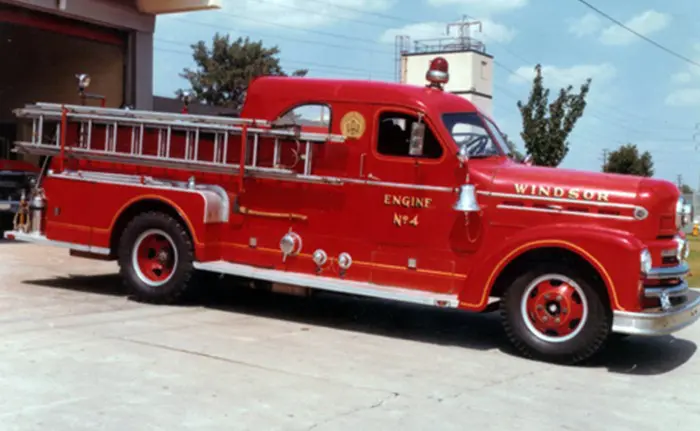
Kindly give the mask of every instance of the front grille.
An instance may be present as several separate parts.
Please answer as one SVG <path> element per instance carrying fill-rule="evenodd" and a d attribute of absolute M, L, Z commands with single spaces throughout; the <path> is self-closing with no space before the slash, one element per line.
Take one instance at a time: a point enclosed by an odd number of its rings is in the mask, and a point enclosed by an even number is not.
<path fill-rule="evenodd" d="M 679 264 L 679 263 L 678 259 L 674 256 L 668 256 L 666 257 L 662 257 L 662 264 L 665 265 L 675 265 Z"/>

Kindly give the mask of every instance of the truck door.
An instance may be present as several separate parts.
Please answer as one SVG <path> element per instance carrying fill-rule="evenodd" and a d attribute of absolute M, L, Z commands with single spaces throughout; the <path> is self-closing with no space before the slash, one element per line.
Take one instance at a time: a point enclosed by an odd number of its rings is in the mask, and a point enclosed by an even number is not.
<path fill-rule="evenodd" d="M 464 176 L 455 156 L 440 142 L 429 119 L 424 117 L 420 121 L 418 112 L 397 108 L 382 108 L 376 113 L 370 151 L 366 156 L 363 173 L 366 184 L 366 205 L 371 205 L 374 210 L 366 226 L 367 240 L 374 245 L 372 281 L 381 284 L 398 285 L 442 292 L 453 291 L 460 276 L 463 257 L 453 250 L 451 239 L 453 232 L 464 224 L 464 214 L 451 209 L 457 197 L 456 187 L 464 181 Z M 414 123 L 423 123 L 425 127 L 425 137 L 421 155 L 412 155 L 410 150 L 411 134 Z"/>

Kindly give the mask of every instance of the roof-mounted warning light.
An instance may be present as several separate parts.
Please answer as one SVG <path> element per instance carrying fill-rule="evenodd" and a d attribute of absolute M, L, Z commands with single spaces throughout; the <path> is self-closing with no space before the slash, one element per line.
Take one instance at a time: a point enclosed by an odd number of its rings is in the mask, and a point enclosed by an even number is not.
<path fill-rule="evenodd" d="M 441 57 L 435 57 L 430 63 L 429 69 L 426 74 L 426 80 L 429 82 L 428 87 L 435 88 L 442 90 L 444 85 L 449 81 L 448 64 L 445 58 Z"/>

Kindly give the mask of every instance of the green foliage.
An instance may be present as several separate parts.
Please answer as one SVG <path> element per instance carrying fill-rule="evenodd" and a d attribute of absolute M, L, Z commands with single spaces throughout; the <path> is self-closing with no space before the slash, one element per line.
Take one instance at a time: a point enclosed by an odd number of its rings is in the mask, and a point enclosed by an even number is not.
<path fill-rule="evenodd" d="M 508 155 L 513 159 L 519 162 L 523 162 L 525 158 L 525 154 L 524 156 L 518 149 L 515 143 L 512 142 L 506 134 L 503 135 L 504 139 L 508 148 Z"/>
<path fill-rule="evenodd" d="M 694 191 L 691 187 L 686 184 L 682 184 L 680 188 L 681 193 L 686 194 L 690 194 L 694 193 Z"/>
<path fill-rule="evenodd" d="M 572 93 L 573 89 L 571 85 L 564 89 L 560 89 L 558 96 L 550 105 L 549 100 L 549 89 L 544 88 L 540 64 L 535 67 L 536 74 L 527 104 L 518 101 L 517 105 L 521 113 L 523 124 L 523 130 L 521 134 L 527 153 L 532 156 L 533 165 L 550 166 L 554 167 L 559 165 L 568 153 L 570 145 L 567 139 L 579 118 L 583 115 L 586 104 L 585 100 L 590 88 L 591 78 L 581 85 L 579 94 Z"/>
<path fill-rule="evenodd" d="M 654 171 L 652 158 L 650 153 L 646 151 L 640 155 L 636 145 L 631 144 L 622 145 L 616 150 L 611 152 L 603 166 L 603 172 L 624 174 L 637 175 L 647 177 L 653 176 Z"/>
<path fill-rule="evenodd" d="M 245 97 L 246 90 L 251 80 L 256 77 L 266 75 L 287 76 L 280 66 L 277 56 L 280 52 L 277 47 L 265 48 L 261 42 L 252 42 L 247 38 L 239 38 L 231 42 L 229 35 L 222 36 L 217 33 L 213 38 L 211 49 L 202 41 L 190 46 L 193 50 L 193 58 L 197 66 L 195 70 L 186 68 L 180 76 L 190 81 L 192 99 L 206 104 L 236 109 L 240 108 Z M 292 76 L 305 76 L 309 70 L 297 70 L 292 72 Z M 175 93 L 181 98 L 185 90 L 179 90 Z"/>

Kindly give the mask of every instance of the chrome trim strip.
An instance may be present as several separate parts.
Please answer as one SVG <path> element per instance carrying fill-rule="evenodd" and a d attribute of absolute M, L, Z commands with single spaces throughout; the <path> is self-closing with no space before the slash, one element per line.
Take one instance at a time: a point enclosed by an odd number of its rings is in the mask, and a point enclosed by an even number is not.
<path fill-rule="evenodd" d="M 670 334 L 681 330 L 696 322 L 700 317 L 700 292 L 692 290 L 688 291 L 688 301 L 682 305 L 668 311 L 654 312 L 632 312 L 614 311 L 613 318 L 612 331 L 618 333 L 648 336 L 657 336 Z"/>
<path fill-rule="evenodd" d="M 645 287 L 644 292 L 645 297 L 650 298 L 671 297 L 685 296 L 689 291 L 689 287 L 686 281 L 683 282 L 676 286 L 668 287 Z"/>
<path fill-rule="evenodd" d="M 651 270 L 646 276 L 647 279 L 653 279 L 657 280 L 660 279 L 677 278 L 682 277 L 688 274 L 689 270 L 689 266 L 687 262 L 683 262 L 677 266 L 669 267 L 656 267 Z"/>
<path fill-rule="evenodd" d="M 583 213 L 575 211 L 571 211 L 555 208 L 538 208 L 504 204 L 500 204 L 496 206 L 499 209 L 505 209 L 526 211 L 569 215 L 585 217 L 598 218 L 622 220 L 636 220 L 631 216 L 622 216 L 606 214 L 590 213 Z"/>
<path fill-rule="evenodd" d="M 281 271 L 222 261 L 214 261 L 210 262 L 194 262 L 195 269 L 281 283 L 340 293 L 351 294 L 384 299 L 394 300 L 418 304 L 453 308 L 457 308 L 459 304 L 458 295 L 437 294 L 418 290 L 396 287 L 375 285 L 370 283 L 344 280 L 336 278 Z"/>
<path fill-rule="evenodd" d="M 5 239 L 13 240 L 41 245 L 53 246 L 102 255 L 109 255 L 111 251 L 109 248 L 97 247 L 79 244 L 51 240 L 42 235 L 36 234 L 30 234 L 14 231 L 6 231 L 3 235 Z"/>
<path fill-rule="evenodd" d="M 337 178 L 343 182 L 357 184 L 361 184 L 373 186 L 377 186 L 409 189 L 452 193 L 460 191 L 458 187 L 435 186 L 416 184 L 399 183 L 382 181 L 364 180 L 348 178 Z"/>
<path fill-rule="evenodd" d="M 179 183 L 172 181 L 161 181 L 148 177 L 145 178 L 147 185 L 141 184 L 141 177 L 135 175 L 107 173 L 88 171 L 66 171 L 65 173 L 57 174 L 51 174 L 50 176 L 61 178 L 67 178 L 78 180 L 104 182 L 116 184 L 122 181 L 137 186 L 158 187 L 169 189 L 182 190 L 192 192 L 204 190 L 210 187 L 221 187 L 216 185 L 200 185 L 197 190 L 186 189 L 186 183 Z M 344 183 L 359 184 L 373 186 L 377 186 L 441 192 L 455 193 L 460 189 L 443 186 L 436 186 L 378 181 L 336 177 L 323 177 L 310 175 L 302 176 L 278 175 L 277 178 L 289 181 L 305 181 L 341 185 Z M 223 196 L 229 197 L 224 190 Z M 263 178 L 268 178 L 266 174 Z"/>
<path fill-rule="evenodd" d="M 637 205 L 629 204 L 616 203 L 571 199 L 565 198 L 557 198 L 528 195 L 506 193 L 485 191 L 479 191 L 476 193 L 488 196 L 513 199 L 534 200 L 561 203 L 567 203 L 583 205 L 588 205 L 604 207 L 610 207 L 628 209 L 634 209 L 638 207 Z"/>

